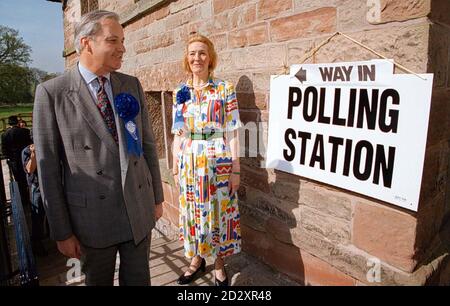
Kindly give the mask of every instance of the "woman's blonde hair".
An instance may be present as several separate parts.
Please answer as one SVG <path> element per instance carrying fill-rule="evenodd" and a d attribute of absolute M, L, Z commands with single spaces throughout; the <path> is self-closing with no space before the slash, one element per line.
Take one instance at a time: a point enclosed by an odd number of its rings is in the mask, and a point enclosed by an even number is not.
<path fill-rule="evenodd" d="M 214 44 L 207 37 L 202 35 L 195 32 L 195 33 L 190 34 L 185 50 L 183 62 L 183 67 L 187 73 L 192 73 L 192 70 L 190 69 L 188 57 L 188 49 L 190 44 L 196 42 L 200 42 L 206 44 L 208 48 L 209 58 L 210 56 L 210 61 L 208 69 L 211 76 L 217 65 L 217 54 L 214 48 Z"/>

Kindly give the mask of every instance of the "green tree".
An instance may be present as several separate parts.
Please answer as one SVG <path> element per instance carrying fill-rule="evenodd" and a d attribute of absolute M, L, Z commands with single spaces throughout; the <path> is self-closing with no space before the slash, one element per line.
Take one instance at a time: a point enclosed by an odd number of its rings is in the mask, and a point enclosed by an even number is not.
<path fill-rule="evenodd" d="M 32 86 L 35 80 L 31 71 L 28 67 L 24 67 L 12 64 L 0 64 L 0 104 L 33 103 Z"/>
<path fill-rule="evenodd" d="M 31 60 L 30 55 L 31 49 L 23 40 L 19 35 L 18 31 L 14 29 L 0 25 L 0 64 L 4 64 L 27 65 Z"/>
<path fill-rule="evenodd" d="M 0 104 L 6 104 L 29 103 L 33 101 L 32 88 L 34 77 L 32 71 L 26 66 L 31 62 L 30 55 L 31 49 L 23 40 L 19 35 L 18 31 L 14 29 L 0 25 Z"/>

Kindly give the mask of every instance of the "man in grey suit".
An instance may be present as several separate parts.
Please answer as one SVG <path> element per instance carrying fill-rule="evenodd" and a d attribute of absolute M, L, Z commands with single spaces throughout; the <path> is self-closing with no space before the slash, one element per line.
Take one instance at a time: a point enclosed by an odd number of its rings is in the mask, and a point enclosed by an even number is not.
<path fill-rule="evenodd" d="M 139 79 L 115 71 L 120 68 L 124 51 L 124 33 L 117 14 L 106 11 L 93 11 L 83 16 L 75 30 L 75 47 L 80 56 L 78 64 L 63 75 L 39 85 L 36 90 L 33 120 L 33 128 L 40 185 L 52 237 L 56 241 L 59 250 L 65 257 L 80 258 L 87 285 L 113 285 L 117 251 L 120 256 L 119 281 L 120 285 L 150 285 L 149 265 L 148 261 L 151 231 L 162 212 L 163 193 L 156 147 L 143 91 Z M 115 103 L 120 95 L 133 99 L 139 110 L 133 120 L 124 118 Z"/>

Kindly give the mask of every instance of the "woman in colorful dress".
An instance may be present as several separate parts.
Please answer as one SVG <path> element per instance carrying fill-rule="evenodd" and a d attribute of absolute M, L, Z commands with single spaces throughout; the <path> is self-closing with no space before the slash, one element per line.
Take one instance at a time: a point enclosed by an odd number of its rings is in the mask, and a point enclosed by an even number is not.
<path fill-rule="evenodd" d="M 173 93 L 173 122 L 172 131 L 175 135 L 174 140 L 173 161 L 174 179 L 180 191 L 179 201 L 180 217 L 180 239 L 184 244 L 185 256 L 192 260 L 189 269 L 179 277 L 178 284 L 187 284 L 195 279 L 200 271 L 204 272 L 206 263 L 205 258 L 210 257 L 214 258 L 215 286 L 228 286 L 228 280 L 223 259 L 228 256 L 239 253 L 241 249 L 240 218 L 238 207 L 237 191 L 240 183 L 240 167 L 238 155 L 238 128 L 242 125 L 239 119 L 238 104 L 233 85 L 229 82 L 213 78 L 213 71 L 217 63 L 217 56 L 212 43 L 208 38 L 199 34 L 190 35 L 185 51 L 183 66 L 190 75 L 188 81 L 179 85 Z"/>

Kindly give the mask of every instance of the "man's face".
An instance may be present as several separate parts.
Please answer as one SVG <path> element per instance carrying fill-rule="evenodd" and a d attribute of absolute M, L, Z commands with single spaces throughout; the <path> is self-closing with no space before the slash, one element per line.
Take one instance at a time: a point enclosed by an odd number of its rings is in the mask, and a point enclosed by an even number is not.
<path fill-rule="evenodd" d="M 111 72 L 120 69 L 122 62 L 122 57 L 125 52 L 124 41 L 124 34 L 123 29 L 119 22 L 113 19 L 106 18 L 101 21 L 101 29 L 97 35 L 89 39 L 89 44 L 93 63 L 99 67 L 105 73 Z"/>

